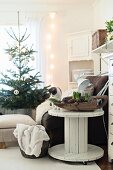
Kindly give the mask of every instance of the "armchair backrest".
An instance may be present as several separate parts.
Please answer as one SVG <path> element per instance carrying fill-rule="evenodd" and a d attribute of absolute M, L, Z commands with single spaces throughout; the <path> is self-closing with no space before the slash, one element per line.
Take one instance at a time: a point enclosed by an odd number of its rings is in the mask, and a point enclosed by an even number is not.
<path fill-rule="evenodd" d="M 104 86 L 108 80 L 108 76 L 87 76 L 86 78 L 90 80 L 90 81 L 94 86 L 94 94 L 92 95 L 97 95 Z M 107 90 L 106 95 L 108 92 Z"/>

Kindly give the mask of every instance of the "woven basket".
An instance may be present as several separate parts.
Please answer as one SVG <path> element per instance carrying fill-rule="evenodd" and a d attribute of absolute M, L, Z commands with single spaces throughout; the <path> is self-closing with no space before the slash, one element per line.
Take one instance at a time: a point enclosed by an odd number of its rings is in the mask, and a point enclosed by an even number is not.
<path fill-rule="evenodd" d="M 88 102 L 79 102 L 69 103 L 65 103 L 61 102 L 61 103 L 54 102 L 54 106 L 55 105 L 61 108 L 72 111 L 94 111 L 94 110 L 102 108 L 107 102 L 108 98 L 105 94 L 104 96 L 92 96 L 91 100 Z M 98 100 L 100 99 L 103 101 L 99 103 L 96 101 Z"/>
<path fill-rule="evenodd" d="M 49 141 L 43 141 L 43 142 L 40 155 L 37 157 L 34 155 L 29 155 L 25 154 L 25 152 L 24 151 L 20 149 L 22 156 L 26 158 L 35 159 L 43 157 L 47 155 L 49 146 Z"/>

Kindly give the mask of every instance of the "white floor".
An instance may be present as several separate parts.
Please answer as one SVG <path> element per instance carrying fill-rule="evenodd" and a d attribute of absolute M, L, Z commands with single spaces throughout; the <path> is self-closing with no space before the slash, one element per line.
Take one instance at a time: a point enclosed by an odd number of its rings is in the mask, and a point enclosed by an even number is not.
<path fill-rule="evenodd" d="M 47 156 L 47 157 L 36 159 L 29 159 L 25 158 L 22 156 L 18 147 L 10 147 L 6 149 L 0 149 L 0 170 L 100 170 L 100 169 L 95 162 L 91 162 L 87 164 L 89 165 L 84 165 L 81 163 L 67 163 L 53 159 L 53 158 Z"/>

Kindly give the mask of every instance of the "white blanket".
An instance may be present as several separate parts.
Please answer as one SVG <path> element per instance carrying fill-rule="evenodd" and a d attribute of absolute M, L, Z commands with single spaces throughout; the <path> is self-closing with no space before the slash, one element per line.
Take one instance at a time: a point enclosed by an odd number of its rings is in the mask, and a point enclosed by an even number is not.
<path fill-rule="evenodd" d="M 36 120 L 37 124 L 41 124 L 41 122 L 43 115 L 51 109 L 53 108 L 53 106 L 52 102 L 48 99 L 42 103 L 41 104 L 37 106 L 36 111 Z M 50 97 L 51 98 L 58 100 L 61 100 L 62 92 L 60 88 L 58 87 L 56 87 L 57 93 L 53 95 L 52 93 Z"/>
<path fill-rule="evenodd" d="M 50 100 L 47 100 L 45 101 L 39 105 L 36 109 L 36 120 L 37 124 L 41 125 L 39 124 L 41 124 L 42 116 L 54 106 L 51 106 L 51 104 Z"/>
<path fill-rule="evenodd" d="M 16 129 L 14 131 L 14 136 L 18 139 L 18 143 L 21 149 L 22 150 L 28 155 L 35 155 L 37 157 L 40 155 L 43 142 L 44 141 L 48 141 L 49 139 L 49 137 L 45 130 L 45 128 L 41 125 L 35 125 L 31 126 L 22 124 L 17 124 Z"/>

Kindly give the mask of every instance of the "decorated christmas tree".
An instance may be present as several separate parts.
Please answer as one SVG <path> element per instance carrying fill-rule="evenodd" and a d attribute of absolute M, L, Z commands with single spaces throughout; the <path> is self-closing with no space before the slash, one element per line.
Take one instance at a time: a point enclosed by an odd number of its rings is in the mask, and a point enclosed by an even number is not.
<path fill-rule="evenodd" d="M 18 35 L 16 35 L 12 28 L 8 31 L 7 31 L 10 37 L 15 41 L 13 45 L 8 45 L 8 49 L 7 47 L 6 52 L 10 57 L 12 59 L 10 59 L 14 66 L 12 69 L 7 69 L 5 74 L 1 72 L 1 76 L 0 82 L 3 86 L 1 87 L 3 87 L 0 91 L 0 105 L 5 108 L 15 109 L 20 108 L 35 108 L 46 99 L 49 97 L 48 87 L 40 88 L 41 83 L 43 83 L 40 79 L 40 74 L 39 72 L 34 74 L 33 73 L 34 68 L 30 67 L 29 64 L 34 58 L 33 55 L 36 51 L 33 50 L 32 45 L 29 49 L 25 43 L 25 42 L 29 37 L 29 35 L 27 35 L 27 28 L 22 36 L 20 33 L 20 27 L 18 22 Z M 7 86 L 8 88 L 5 87 Z"/>

